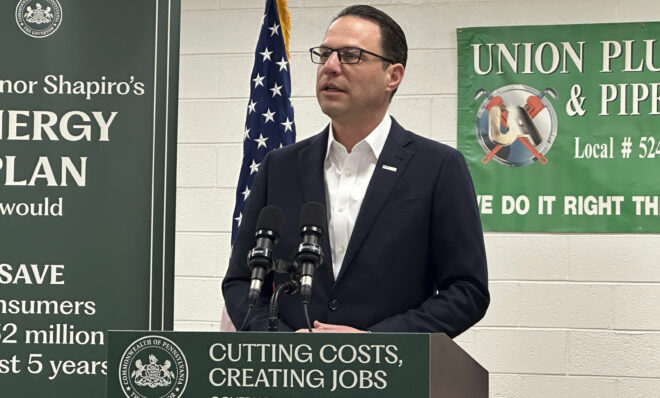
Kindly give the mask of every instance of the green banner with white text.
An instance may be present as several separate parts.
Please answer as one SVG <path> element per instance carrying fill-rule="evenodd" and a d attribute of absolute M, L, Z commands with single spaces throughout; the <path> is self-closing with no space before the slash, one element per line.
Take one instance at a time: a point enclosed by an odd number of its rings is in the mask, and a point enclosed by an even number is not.
<path fill-rule="evenodd" d="M 180 0 L 109 0 L 87 1 L 61 0 L 2 0 L 0 8 L 0 396 L 9 398 L 66 397 L 105 397 L 107 329 L 171 330 L 173 326 L 174 211 Z"/>
<path fill-rule="evenodd" d="M 659 197 L 660 193 L 660 80 L 660 23 L 643 23 L 465 28 L 457 29 L 458 65 L 458 147 L 465 156 L 475 183 L 484 231 L 639 233 L 660 233 Z"/>
<path fill-rule="evenodd" d="M 185 332 L 151 333 L 137 331 L 111 331 L 108 348 L 108 397 L 163 398 L 228 398 L 232 397 L 309 398 L 388 398 L 392 397 L 427 398 L 432 390 L 431 375 L 443 380 L 446 376 L 433 367 L 432 348 L 441 336 L 417 333 L 400 334 L 384 333 L 365 334 L 241 333 Z"/>

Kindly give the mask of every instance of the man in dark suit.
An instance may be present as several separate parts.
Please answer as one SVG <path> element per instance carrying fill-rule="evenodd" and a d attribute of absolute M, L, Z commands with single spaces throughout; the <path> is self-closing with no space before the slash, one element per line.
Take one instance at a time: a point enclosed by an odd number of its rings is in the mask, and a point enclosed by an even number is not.
<path fill-rule="evenodd" d="M 342 11 L 329 27 L 321 46 L 310 49 L 312 61 L 318 64 L 316 92 L 321 109 L 332 119 L 330 125 L 316 136 L 270 153 L 261 164 L 243 214 L 243 220 L 234 244 L 228 271 L 223 282 L 223 291 L 229 314 L 235 324 L 240 326 L 246 313 L 250 275 L 246 263 L 246 253 L 255 245 L 254 232 L 259 212 L 266 204 L 283 208 L 286 222 L 274 252 L 278 258 L 291 259 L 300 241 L 298 214 L 304 202 L 315 201 L 326 205 L 328 217 L 321 243 L 325 255 L 324 262 L 315 273 L 309 311 L 316 332 L 443 332 L 454 338 L 482 318 L 489 303 L 485 250 L 474 190 L 464 159 L 458 151 L 405 130 L 387 113 L 388 106 L 403 77 L 407 58 L 407 44 L 402 30 L 389 16 L 370 6 L 352 6 Z M 299 295 L 284 295 L 280 303 L 280 330 L 300 330 L 306 326 Z M 288 276 L 277 274 L 266 279 L 261 299 L 247 322 L 247 330 L 267 330 L 266 304 L 274 285 L 284 282 Z"/>

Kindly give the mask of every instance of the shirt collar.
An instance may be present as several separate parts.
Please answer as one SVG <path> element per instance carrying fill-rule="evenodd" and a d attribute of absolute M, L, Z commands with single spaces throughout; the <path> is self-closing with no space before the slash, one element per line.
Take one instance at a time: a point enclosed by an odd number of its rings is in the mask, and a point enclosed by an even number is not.
<path fill-rule="evenodd" d="M 386 112 L 384 118 L 375 129 L 370 132 L 366 137 L 355 145 L 354 149 L 360 145 L 364 145 L 363 142 L 367 144 L 372 151 L 376 159 L 378 159 L 383 148 L 391 127 L 392 121 L 388 110 Z M 332 127 L 332 123 L 330 123 L 325 159 L 326 161 L 328 159 L 334 143 L 335 146 L 340 145 L 345 151 L 345 147 L 335 140 Z"/>

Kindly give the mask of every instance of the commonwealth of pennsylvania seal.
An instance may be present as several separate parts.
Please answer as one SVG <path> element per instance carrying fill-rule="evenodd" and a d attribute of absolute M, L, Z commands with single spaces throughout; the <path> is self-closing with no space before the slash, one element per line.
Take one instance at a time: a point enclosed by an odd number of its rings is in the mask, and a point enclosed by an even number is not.
<path fill-rule="evenodd" d="M 17 5 L 15 15 L 17 24 L 22 31 L 29 36 L 36 38 L 41 38 L 46 37 L 54 33 L 60 26 L 62 19 L 62 9 L 58 0 L 20 0 Z"/>
<path fill-rule="evenodd" d="M 133 342 L 126 350 L 120 359 L 119 372 L 120 384 L 126 398 L 180 398 L 186 387 L 188 376 L 188 367 L 186 359 L 180 348 L 172 341 L 163 337 L 154 335 L 143 337 Z"/>

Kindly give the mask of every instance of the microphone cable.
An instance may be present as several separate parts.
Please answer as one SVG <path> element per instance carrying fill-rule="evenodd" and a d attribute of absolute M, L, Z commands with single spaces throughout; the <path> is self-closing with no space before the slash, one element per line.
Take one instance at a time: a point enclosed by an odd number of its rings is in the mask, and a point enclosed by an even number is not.
<path fill-rule="evenodd" d="M 238 330 L 239 331 L 245 331 L 245 328 L 247 324 L 247 321 L 251 312 L 254 307 L 254 304 L 248 304 L 248 310 L 245 316 L 241 326 Z"/>
<path fill-rule="evenodd" d="M 293 294 L 297 292 L 299 288 L 299 284 L 294 281 L 288 281 L 279 285 L 278 285 L 275 291 L 271 297 L 268 314 L 269 314 L 269 331 L 273 332 L 278 330 L 279 299 L 282 292 L 289 294 Z M 306 305 L 304 305 L 305 315 L 306 320 L 308 328 L 311 333 L 311 327 L 307 313 Z"/>
<path fill-rule="evenodd" d="M 311 333 L 313 333 L 312 327 L 310 321 L 308 313 L 308 304 L 305 302 L 303 302 L 303 311 L 304 315 L 308 330 Z"/>

